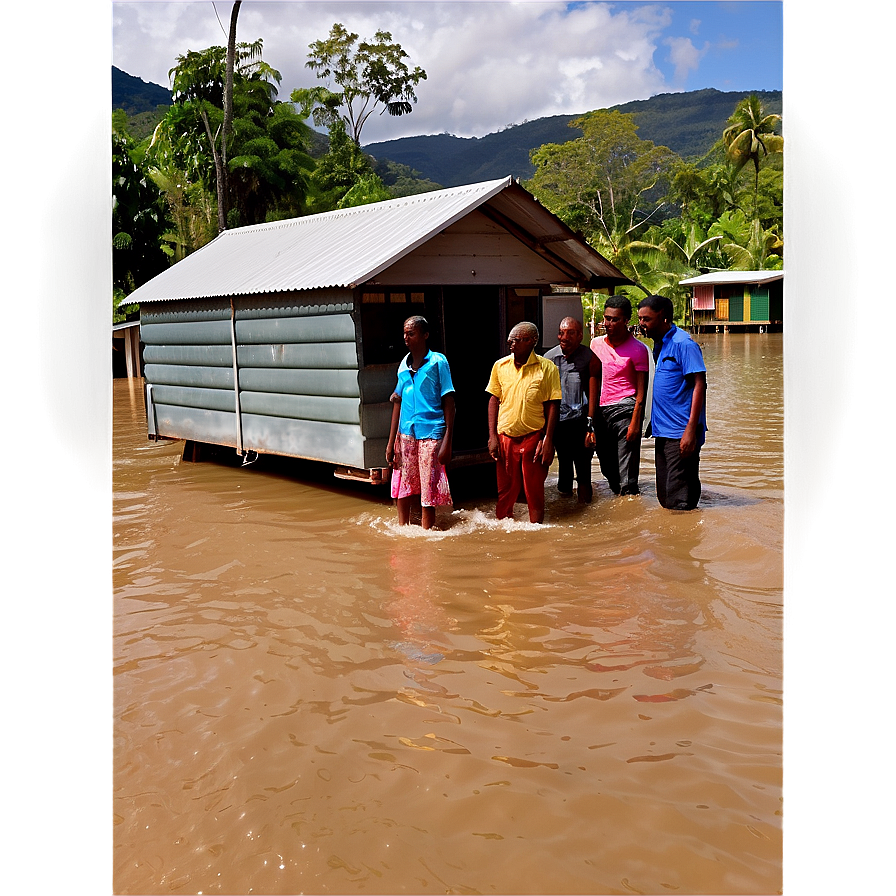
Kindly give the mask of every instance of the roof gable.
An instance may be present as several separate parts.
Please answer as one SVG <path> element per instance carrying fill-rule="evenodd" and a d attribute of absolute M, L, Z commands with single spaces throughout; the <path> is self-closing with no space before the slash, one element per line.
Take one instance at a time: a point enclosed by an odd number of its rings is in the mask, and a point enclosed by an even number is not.
<path fill-rule="evenodd" d="M 680 285 L 724 285 L 747 284 L 759 284 L 771 282 L 783 279 L 784 275 L 783 270 L 770 270 L 742 271 L 724 270 L 680 280 Z"/>
<path fill-rule="evenodd" d="M 507 215 L 512 227 L 515 220 L 527 217 L 527 224 L 545 231 L 545 221 L 551 222 L 554 232 L 533 236 L 532 247 L 549 257 L 552 252 L 558 265 L 571 264 L 586 282 L 594 277 L 594 269 L 618 282 L 628 282 L 625 277 L 509 177 L 500 179 L 287 220 L 226 230 L 209 243 L 132 292 L 127 303 L 259 294 L 336 287 L 354 287 L 369 280 L 466 215 L 507 190 L 514 195 L 513 202 L 494 214 Z M 569 260 L 561 257 L 571 251 L 558 248 L 562 242 L 574 248 Z"/>

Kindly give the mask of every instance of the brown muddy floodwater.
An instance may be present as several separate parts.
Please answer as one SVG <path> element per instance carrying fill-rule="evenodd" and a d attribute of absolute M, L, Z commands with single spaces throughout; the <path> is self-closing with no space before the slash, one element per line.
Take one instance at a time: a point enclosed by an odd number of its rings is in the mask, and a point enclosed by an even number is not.
<path fill-rule="evenodd" d="M 663 511 L 655 499 L 651 440 L 644 442 L 640 497 L 613 498 L 594 465 L 595 503 L 585 507 L 556 495 L 556 466 L 549 477 L 545 526 L 495 520 L 493 499 L 483 484 L 457 488 L 455 509 L 439 511 L 436 532 L 399 528 L 389 497 L 287 459 L 263 458 L 251 466 L 181 461 L 182 443 L 146 440 L 141 381 L 114 382 L 114 889 L 117 894 L 243 893 L 758 894 L 782 892 L 782 718 L 783 346 L 781 334 L 701 334 L 708 370 L 708 439 L 702 455 L 702 506 L 691 514 Z"/>

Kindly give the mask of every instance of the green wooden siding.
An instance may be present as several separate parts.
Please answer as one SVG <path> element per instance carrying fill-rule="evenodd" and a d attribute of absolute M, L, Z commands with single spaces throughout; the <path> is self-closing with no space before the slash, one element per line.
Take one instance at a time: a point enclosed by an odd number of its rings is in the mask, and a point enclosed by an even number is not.
<path fill-rule="evenodd" d="M 754 286 L 750 288 L 750 321 L 769 321 L 769 291 L 767 286 Z"/>
<path fill-rule="evenodd" d="M 743 321 L 744 317 L 744 297 L 742 288 L 738 288 L 730 290 L 729 299 L 729 309 L 728 320 L 735 322 Z"/>

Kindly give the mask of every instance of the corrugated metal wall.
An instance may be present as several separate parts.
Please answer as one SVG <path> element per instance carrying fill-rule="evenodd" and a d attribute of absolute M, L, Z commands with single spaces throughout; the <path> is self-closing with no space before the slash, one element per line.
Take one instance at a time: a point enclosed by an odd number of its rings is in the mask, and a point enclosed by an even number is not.
<path fill-rule="evenodd" d="M 389 422 L 381 434 L 383 409 L 369 408 L 369 431 L 378 443 L 365 451 L 361 402 L 363 380 L 369 382 L 370 397 L 387 403 L 395 369 L 359 377 L 358 346 L 351 291 L 328 289 L 325 304 L 318 293 L 300 303 L 294 296 L 283 298 L 260 297 L 236 298 L 234 323 L 239 384 L 240 428 L 243 449 L 306 458 L 359 467 L 384 465 L 384 459 L 368 463 L 366 455 L 385 446 Z M 149 433 L 235 447 L 238 439 L 229 299 L 147 304 L 141 310 L 141 338 L 144 343 L 145 376 L 148 390 Z M 380 379 L 391 381 L 383 400 L 376 387 Z"/>

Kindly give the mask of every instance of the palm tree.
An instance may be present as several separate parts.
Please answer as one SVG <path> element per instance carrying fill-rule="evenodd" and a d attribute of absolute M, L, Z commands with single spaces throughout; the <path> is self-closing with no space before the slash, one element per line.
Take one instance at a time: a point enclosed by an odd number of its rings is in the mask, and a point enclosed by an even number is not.
<path fill-rule="evenodd" d="M 233 119 L 233 83 L 235 78 L 241 81 L 261 82 L 273 105 L 281 75 L 261 59 L 262 38 L 250 43 L 236 43 L 236 19 L 240 4 L 235 2 L 227 48 L 215 46 L 202 51 L 190 51 L 176 57 L 176 66 L 169 70 L 175 107 L 180 105 L 193 111 L 203 125 L 215 167 L 215 175 L 219 232 L 227 228 L 228 196 L 228 141 L 224 137 L 232 135 Z"/>
<path fill-rule="evenodd" d="M 236 42 L 237 20 L 242 0 L 235 0 L 232 8 L 225 61 L 225 80 L 223 102 L 224 117 L 223 122 L 223 132 L 221 144 L 222 163 L 221 170 L 223 178 L 223 183 L 218 185 L 218 204 L 219 230 L 223 230 L 226 225 L 229 196 L 228 171 L 227 162 L 228 146 L 231 139 L 233 124 L 233 105 L 234 73 L 236 54 Z"/>
<path fill-rule="evenodd" d="M 783 119 L 778 114 L 766 114 L 757 95 L 752 94 L 739 102 L 728 121 L 728 125 L 723 132 L 723 141 L 727 155 L 737 173 L 749 162 L 754 163 L 754 219 L 758 213 L 758 183 L 761 157 L 783 151 L 783 137 L 775 133 L 775 129 Z"/>
<path fill-rule="evenodd" d="M 718 245 L 729 261 L 731 270 L 777 270 L 783 267 L 783 242 L 776 232 L 762 228 L 758 219 L 748 220 L 741 210 L 725 213 L 710 228 L 709 235 L 722 237 Z"/>

